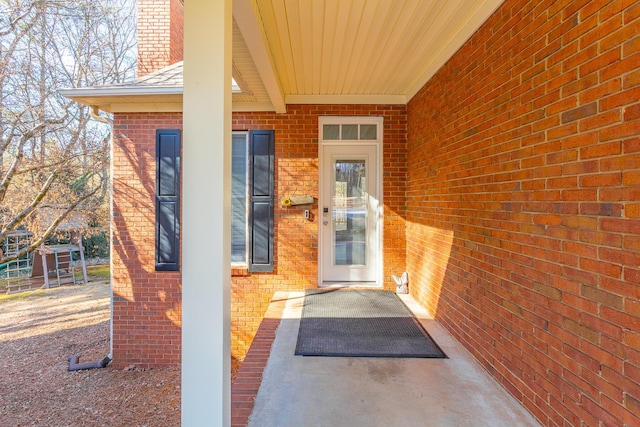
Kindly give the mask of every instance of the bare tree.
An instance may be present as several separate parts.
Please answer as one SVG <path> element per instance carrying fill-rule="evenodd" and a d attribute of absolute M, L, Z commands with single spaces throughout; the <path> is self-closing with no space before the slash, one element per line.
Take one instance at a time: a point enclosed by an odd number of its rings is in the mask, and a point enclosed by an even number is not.
<path fill-rule="evenodd" d="M 12 230 L 25 229 L 34 234 L 31 245 L 11 257 L 0 255 L 0 264 L 19 257 L 41 245 L 70 215 L 95 212 L 104 202 L 107 192 L 110 133 L 110 126 L 92 119 L 89 110 L 59 95 L 57 89 L 68 87 L 85 87 L 122 82 L 135 74 L 135 19 L 132 0 L 1 0 L 0 5 L 0 243 Z"/>

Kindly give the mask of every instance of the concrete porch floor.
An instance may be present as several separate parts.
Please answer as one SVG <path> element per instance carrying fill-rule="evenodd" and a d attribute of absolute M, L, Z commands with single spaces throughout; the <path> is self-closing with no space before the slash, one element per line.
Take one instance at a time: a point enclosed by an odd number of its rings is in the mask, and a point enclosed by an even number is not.
<path fill-rule="evenodd" d="M 304 292 L 277 293 L 232 387 L 232 425 L 248 425 L 253 427 L 352 426 L 539 426 L 535 419 L 473 359 L 471 355 L 419 306 L 411 296 L 405 295 L 400 296 L 436 342 L 447 355 L 448 359 L 345 358 L 341 357 L 306 357 L 294 355 Z"/>

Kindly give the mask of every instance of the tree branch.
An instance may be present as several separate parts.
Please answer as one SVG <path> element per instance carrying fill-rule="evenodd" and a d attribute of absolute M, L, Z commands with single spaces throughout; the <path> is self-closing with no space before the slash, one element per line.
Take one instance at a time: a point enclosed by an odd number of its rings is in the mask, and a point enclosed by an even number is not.
<path fill-rule="evenodd" d="M 50 188 L 54 181 L 58 176 L 57 170 L 51 174 L 37 195 L 28 206 L 24 209 L 10 221 L 4 227 L 0 232 L 0 241 L 4 240 L 4 239 L 8 233 L 16 228 L 16 225 L 21 223 L 26 217 L 30 215 L 44 198 L 47 194 Z"/>
<path fill-rule="evenodd" d="M 37 134 L 52 124 L 59 124 L 65 121 L 62 119 L 58 119 L 60 120 L 46 121 L 38 124 L 21 136 L 16 155 L 11 165 L 0 183 L 0 204 L 4 201 L 6 195 L 10 184 L 24 156 L 24 145 Z"/>
<path fill-rule="evenodd" d="M 30 243 L 28 247 L 24 248 L 15 254 L 11 256 L 1 258 L 0 262 L 3 263 L 9 262 L 17 259 L 33 251 L 41 246 L 56 230 L 60 223 L 66 219 L 67 217 L 79 204 L 93 196 L 98 192 L 101 186 L 97 186 L 92 192 L 86 194 L 77 200 L 55 219 L 53 222 L 41 236 L 33 242 Z"/>

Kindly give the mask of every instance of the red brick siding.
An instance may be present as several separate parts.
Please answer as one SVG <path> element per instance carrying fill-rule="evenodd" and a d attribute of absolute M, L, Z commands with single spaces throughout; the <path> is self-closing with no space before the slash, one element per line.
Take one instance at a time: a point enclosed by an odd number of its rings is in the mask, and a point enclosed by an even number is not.
<path fill-rule="evenodd" d="M 408 104 L 407 262 L 412 294 L 514 395 L 545 425 L 640 425 L 640 221 L 639 217 L 640 183 L 640 51 L 640 4 L 636 1 L 536 1 L 508 0 Z"/>
<path fill-rule="evenodd" d="M 145 367 L 178 365 L 180 361 L 181 325 L 181 276 L 179 272 L 155 272 L 155 188 L 156 183 L 155 154 L 155 133 L 158 128 L 182 128 L 182 114 L 155 113 L 150 114 L 116 114 L 114 118 L 113 170 L 112 175 L 113 190 L 112 247 L 112 283 L 114 295 L 113 316 L 113 343 L 114 365 L 120 368 L 132 364 Z"/>
<path fill-rule="evenodd" d="M 163 68 L 183 59 L 183 2 L 179 0 L 138 0 L 137 14 L 138 76 L 142 76 Z"/>
<path fill-rule="evenodd" d="M 119 322 L 114 325 L 114 363 L 120 366 L 133 363 L 144 366 L 157 366 L 147 349 L 156 350 L 149 336 L 163 336 L 163 331 L 180 325 L 166 313 L 180 313 L 180 274 L 153 272 L 154 212 L 153 197 L 155 189 L 155 128 L 181 128 L 181 114 L 137 114 L 116 114 L 114 129 L 116 137 L 114 156 L 114 288 L 118 301 L 113 310 Z M 394 285 L 389 276 L 405 270 L 405 190 L 406 110 L 404 106 L 330 106 L 294 105 L 288 107 L 288 114 L 262 113 L 233 113 L 233 130 L 275 129 L 276 195 L 277 200 L 291 193 L 318 195 L 318 115 L 359 115 L 384 116 L 384 141 L 383 154 L 384 242 L 383 255 L 385 287 L 392 290 Z M 275 269 L 273 273 L 250 274 L 235 268 L 232 283 L 232 353 L 241 358 L 248 349 L 275 291 L 300 290 L 317 287 L 317 244 L 318 220 L 317 203 L 312 206 L 312 221 L 304 220 L 303 211 L 309 206 L 299 206 L 285 209 L 276 203 L 275 216 Z M 179 328 L 177 344 L 172 336 L 172 349 L 177 352 L 169 364 L 179 364 Z M 131 326 L 146 335 L 131 339 Z M 160 282 L 165 287 L 160 290 L 153 287 Z M 169 292 L 158 293 L 166 288 L 171 288 Z M 131 346 L 125 348 L 121 341 Z M 136 348 L 136 339 L 141 341 Z"/>

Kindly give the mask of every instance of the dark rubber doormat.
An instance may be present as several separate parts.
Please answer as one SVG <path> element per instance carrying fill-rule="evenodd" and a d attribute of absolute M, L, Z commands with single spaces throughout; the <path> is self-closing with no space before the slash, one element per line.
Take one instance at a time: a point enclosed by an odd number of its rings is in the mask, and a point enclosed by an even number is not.
<path fill-rule="evenodd" d="M 363 357 L 428 358 L 446 358 L 445 354 L 422 327 L 412 313 L 393 291 L 359 290 L 306 290 L 295 354 L 306 356 Z"/>

